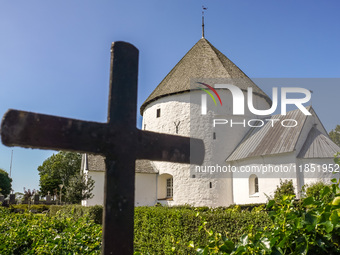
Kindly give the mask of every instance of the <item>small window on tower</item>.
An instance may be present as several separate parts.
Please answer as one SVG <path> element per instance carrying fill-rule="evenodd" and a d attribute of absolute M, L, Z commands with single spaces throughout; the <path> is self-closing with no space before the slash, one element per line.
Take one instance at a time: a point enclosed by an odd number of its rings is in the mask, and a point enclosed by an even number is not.
<path fill-rule="evenodd" d="M 213 132 L 213 138 L 215 141 L 216 137 L 216 132 Z"/>
<path fill-rule="evenodd" d="M 156 117 L 159 118 L 161 114 L 161 109 L 157 109 Z"/>

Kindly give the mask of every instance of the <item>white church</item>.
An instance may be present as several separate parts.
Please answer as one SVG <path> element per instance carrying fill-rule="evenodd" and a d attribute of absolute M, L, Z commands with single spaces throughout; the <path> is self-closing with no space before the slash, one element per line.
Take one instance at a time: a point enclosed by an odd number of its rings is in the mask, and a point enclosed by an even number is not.
<path fill-rule="evenodd" d="M 302 186 L 320 180 L 326 181 L 339 176 L 339 166 L 334 165 L 333 158 L 340 148 L 330 140 L 327 132 L 312 106 L 304 107 L 309 114 L 305 114 L 300 108 L 289 111 L 284 115 L 270 115 L 264 116 L 253 113 L 245 103 L 243 116 L 233 114 L 233 94 L 231 90 L 215 86 L 215 92 L 200 84 L 209 84 L 214 87 L 213 81 L 227 82 L 240 89 L 246 100 L 251 87 L 252 93 L 252 104 L 254 108 L 264 110 L 272 108 L 272 99 L 266 94 L 230 60 L 203 37 L 193 46 L 160 83 L 141 106 L 140 112 L 143 117 L 142 129 L 162 133 L 199 138 L 203 140 L 205 147 L 205 158 L 202 166 L 143 160 L 136 160 L 135 206 L 152 206 L 158 203 L 169 206 L 189 204 L 195 206 L 205 206 L 214 207 L 235 204 L 260 203 L 267 201 L 267 195 L 272 195 L 281 179 L 292 179 L 296 193 L 299 198 Z M 83 206 L 97 205 L 102 205 L 104 200 L 104 184 L 105 164 L 102 156 L 83 154 L 82 171 L 95 181 L 94 198 L 82 201 Z M 204 97 L 206 101 L 206 108 L 203 116 L 202 101 Z M 219 94 L 219 101 L 215 96 Z M 214 125 L 217 121 L 220 125 Z"/>

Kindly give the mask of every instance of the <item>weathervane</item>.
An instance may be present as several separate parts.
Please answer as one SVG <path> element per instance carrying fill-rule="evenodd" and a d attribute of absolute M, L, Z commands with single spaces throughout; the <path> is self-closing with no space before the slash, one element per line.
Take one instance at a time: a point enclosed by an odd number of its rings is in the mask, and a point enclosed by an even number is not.
<path fill-rule="evenodd" d="M 204 11 L 208 9 L 206 6 L 205 8 L 202 4 L 202 38 L 204 38 Z"/>

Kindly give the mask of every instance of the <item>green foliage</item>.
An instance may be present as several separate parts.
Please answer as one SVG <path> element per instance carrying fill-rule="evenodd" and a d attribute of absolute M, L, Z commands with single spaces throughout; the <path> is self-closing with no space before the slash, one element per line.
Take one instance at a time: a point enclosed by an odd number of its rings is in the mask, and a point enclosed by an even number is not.
<path fill-rule="evenodd" d="M 48 191 L 52 194 L 56 194 L 59 190 L 58 184 L 65 184 L 63 185 L 68 186 L 70 178 L 80 173 L 81 158 L 81 154 L 77 153 L 60 151 L 60 153 L 54 154 L 50 157 L 44 161 L 42 165 L 38 167 L 40 178 L 40 188 L 41 186 L 40 194 L 43 196 L 47 195 Z"/>
<path fill-rule="evenodd" d="M 86 216 L 76 219 L 76 220 L 71 217 L 62 217 L 32 214 L 28 213 L 24 214 L 9 213 L 9 210 L 0 208 L 1 217 L 0 222 L 0 254 L 4 255 L 11 254 L 87 254 L 100 254 L 101 244 L 101 226 L 95 223 Z"/>
<path fill-rule="evenodd" d="M 270 220 L 266 213 L 260 209 L 251 211 L 242 211 L 236 208 L 229 209 L 223 208 L 219 208 L 211 209 L 207 207 L 201 208 L 197 208 L 186 206 L 180 207 L 139 207 L 135 208 L 135 249 L 145 254 L 148 252 L 152 254 L 171 254 L 176 243 L 184 244 L 191 240 L 201 243 L 207 243 L 208 234 L 203 232 L 197 232 L 197 229 L 200 225 L 200 218 L 196 217 L 198 212 L 207 219 L 207 227 L 217 231 L 222 231 L 227 228 L 230 233 L 230 238 L 234 241 L 238 240 L 250 223 L 259 227 L 264 227 Z M 97 223 L 102 223 L 102 217 L 103 207 L 99 206 L 83 207 L 79 205 L 60 206 L 51 205 L 50 210 L 50 216 L 71 217 L 74 219 L 78 219 L 86 215 L 90 219 Z M 190 248 L 185 245 L 181 245 L 175 249 L 178 254 L 182 254 L 195 253 Z"/>
<path fill-rule="evenodd" d="M 211 209 L 207 207 L 197 208 L 187 206 L 177 207 L 141 207 L 135 208 L 135 249 L 144 254 L 192 254 L 196 252 L 186 244 L 191 240 L 196 243 L 206 244 L 214 237 L 217 242 L 218 235 L 211 236 L 211 231 L 219 232 L 228 231 L 229 240 L 226 244 L 229 249 L 231 243 L 237 241 L 247 229 L 249 224 L 264 228 L 270 220 L 262 205 L 250 211 L 241 211 L 240 207 Z M 98 223 L 102 222 L 103 206 L 83 207 L 79 205 L 60 206 L 50 205 L 48 214 L 43 215 L 27 213 L 27 209 L 24 213 L 9 213 L 11 210 L 0 211 L 1 216 L 0 221 L 0 254 L 99 254 L 100 244 L 101 227 Z M 31 209 L 40 212 L 45 211 L 44 205 L 32 205 Z M 198 231 L 202 218 L 206 219 L 205 229 Z M 25 210 L 27 205 L 14 205 L 14 209 Z"/>
<path fill-rule="evenodd" d="M 0 206 L 0 215 L 3 216 L 1 215 L 6 215 L 10 214 L 11 211 L 7 208 L 5 207 Z"/>
<path fill-rule="evenodd" d="M 7 172 L 2 169 L 0 169 L 0 193 L 6 197 L 10 194 L 12 186 L 11 184 L 12 180 L 9 176 Z"/>
<path fill-rule="evenodd" d="M 61 151 L 60 153 L 54 154 L 50 157 L 44 161 L 42 165 L 38 167 L 40 178 L 41 195 L 44 196 L 48 194 L 48 192 L 55 195 L 60 195 L 60 190 L 59 185 L 64 183 L 64 187 L 62 190 L 62 196 L 63 200 L 68 202 L 75 203 L 80 203 L 82 199 L 87 199 L 93 197 L 91 192 L 94 187 L 94 182 L 90 176 L 86 180 L 84 175 L 81 172 L 81 154 L 77 153 L 69 152 L 65 152 Z"/>
<path fill-rule="evenodd" d="M 98 224 L 102 224 L 103 214 L 103 206 L 96 205 L 94 206 L 90 206 L 88 210 L 89 210 L 89 215 L 88 217 L 94 221 L 94 222 Z"/>
<path fill-rule="evenodd" d="M 42 205 L 44 204 L 38 205 L 33 205 L 23 204 L 19 204 L 17 205 L 11 205 L 11 211 L 17 212 L 21 212 L 30 211 L 38 213 L 42 213 L 49 210 L 50 205 Z"/>
<path fill-rule="evenodd" d="M 292 180 L 286 180 L 282 181 L 280 178 L 280 185 L 278 186 L 277 187 L 274 193 L 274 200 L 279 200 L 282 196 L 287 195 L 291 195 L 295 196 L 294 188 Z"/>
<path fill-rule="evenodd" d="M 135 254 L 231 254 L 235 255 L 250 254 L 340 254 L 340 181 L 333 179 L 331 185 L 325 185 L 319 192 L 318 196 L 306 196 L 298 203 L 294 201 L 295 195 L 283 195 L 275 200 L 270 200 L 265 207 L 260 205 L 249 210 L 242 210 L 240 206 L 234 206 L 230 208 L 210 208 L 206 207 L 196 208 L 188 206 L 174 207 L 135 207 Z M 0 254 L 99 254 L 101 230 L 101 226 L 94 221 L 101 222 L 102 212 L 102 206 L 84 207 L 77 205 L 70 206 L 50 206 L 50 212 L 49 216 L 28 214 L 10 214 L 8 210 L 0 208 Z"/>
<path fill-rule="evenodd" d="M 294 195 L 284 195 L 276 200 L 270 200 L 267 205 L 271 222 L 268 226 L 259 228 L 249 224 L 247 233 L 243 234 L 240 239 L 236 244 L 227 238 L 228 234 L 222 235 L 210 229 L 206 229 L 210 237 L 208 243 L 202 246 L 195 247 L 194 242 L 188 242 L 189 246 L 194 248 L 197 254 L 231 254 L 235 255 L 246 254 L 340 254 L 340 190 L 339 188 L 340 182 L 333 178 L 332 185 L 323 187 L 319 194 L 319 201 L 312 196 L 304 197 L 299 205 L 294 202 Z M 202 225 L 203 227 L 207 224 L 203 221 Z"/>
<path fill-rule="evenodd" d="M 321 200 L 320 193 L 326 186 L 331 187 L 331 185 L 325 184 L 325 183 L 321 181 L 317 181 L 317 182 L 307 185 L 306 184 L 303 188 L 303 190 L 305 190 L 307 198 L 308 197 L 312 197 L 316 200 Z M 326 197 L 326 199 L 330 199 L 333 194 L 332 193 L 328 193 L 328 196 L 330 197 Z"/>
<path fill-rule="evenodd" d="M 280 180 L 280 186 L 277 190 L 275 200 L 270 200 L 267 205 L 267 210 L 270 210 L 269 215 L 272 222 L 265 227 L 255 227 L 251 224 L 248 228 L 248 233 L 244 233 L 236 244 L 227 238 L 229 233 L 223 235 L 210 229 L 205 228 L 206 222 L 204 221 L 198 230 L 204 228 L 209 234 L 209 242 L 196 248 L 193 241 L 188 241 L 188 246 L 195 249 L 196 254 L 228 254 L 232 255 L 249 254 L 320 254 L 340 254 L 340 180 L 333 179 L 331 185 L 317 184 L 309 187 L 313 187 L 308 191 L 307 196 L 297 203 L 294 201 L 295 195 L 292 187 L 292 183 L 285 183 Z M 336 164 L 340 164 L 340 153 L 337 153 L 333 159 Z M 259 211 L 261 207 L 252 210 L 254 212 Z"/>
<path fill-rule="evenodd" d="M 337 125 L 335 129 L 329 132 L 329 136 L 332 141 L 339 146 L 340 146 L 340 125 Z"/>
<path fill-rule="evenodd" d="M 236 207 L 234 208 L 197 208 L 186 206 L 180 207 L 139 207 L 135 208 L 135 249 L 142 254 L 194 254 L 195 252 L 191 247 L 187 246 L 189 242 L 194 243 L 198 243 L 203 246 L 209 243 L 209 238 L 215 238 L 215 236 L 211 237 L 207 231 L 197 231 L 201 224 L 202 218 L 206 223 L 205 228 L 216 233 L 227 233 L 229 240 L 235 242 L 240 238 L 247 229 L 249 225 L 254 225 L 258 227 L 265 227 L 270 221 L 266 212 L 260 210 L 256 212 L 252 211 L 242 211 Z M 199 212 L 199 217 L 196 216 Z"/>
<path fill-rule="evenodd" d="M 81 202 L 81 200 L 89 199 L 93 197 L 92 191 L 94 187 L 94 180 L 90 177 L 92 176 L 87 176 L 87 180 L 83 174 L 77 174 L 73 176 L 70 179 L 68 186 L 66 188 L 66 200 L 71 203 L 76 204 Z"/>
<path fill-rule="evenodd" d="M 102 223 L 103 206 L 96 205 L 94 206 L 85 207 L 80 205 L 69 205 L 65 206 L 51 205 L 49 209 L 50 209 L 49 213 L 52 217 L 53 216 L 59 215 L 61 217 L 71 217 L 74 219 L 78 219 L 85 216 L 94 221 L 95 223 L 100 224 Z"/>
<path fill-rule="evenodd" d="M 337 206 L 332 206 L 330 192 L 335 195 L 339 195 L 339 184 L 334 179 L 331 187 L 326 186 L 320 191 L 319 200 L 315 200 L 312 196 L 307 197 L 302 200 L 302 209 L 298 206 L 294 205 L 294 196 L 290 195 L 281 197 L 277 202 L 273 200 L 268 203 L 267 208 L 272 210 L 269 214 L 273 222 L 273 226 L 268 232 L 264 229 L 257 232 L 259 236 L 248 237 L 244 244 L 237 246 L 249 251 L 253 248 L 257 248 L 259 253 L 268 252 L 275 252 L 278 254 L 339 254 L 339 231 L 340 229 L 339 218 L 336 210 Z M 260 242 L 265 247 L 259 247 Z"/>
<path fill-rule="evenodd" d="M 204 221 L 202 225 L 198 228 L 198 232 L 204 230 L 207 236 L 207 244 L 199 247 L 195 247 L 194 241 L 190 241 L 188 247 L 192 248 L 196 249 L 198 255 L 199 254 L 221 254 L 225 253 L 228 254 L 233 251 L 235 247 L 234 242 L 228 239 L 226 235 L 227 234 L 223 234 L 217 233 L 212 230 L 208 230 L 206 226 L 208 222 Z M 197 213 L 197 216 L 199 216 L 199 213 Z M 176 251 L 175 247 L 173 250 Z"/>
<path fill-rule="evenodd" d="M 253 203 L 249 204 L 233 204 L 227 207 L 228 209 L 232 209 L 235 208 L 240 211 L 247 211 L 258 210 L 258 209 L 263 207 L 263 209 L 266 205 L 266 203 Z M 225 208 L 225 209 L 227 208 L 223 207 L 221 208 Z"/>

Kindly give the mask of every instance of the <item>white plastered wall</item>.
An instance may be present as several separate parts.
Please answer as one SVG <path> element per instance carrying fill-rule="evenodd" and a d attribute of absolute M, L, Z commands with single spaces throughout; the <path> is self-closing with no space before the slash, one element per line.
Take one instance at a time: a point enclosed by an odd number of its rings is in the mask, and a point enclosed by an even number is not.
<path fill-rule="evenodd" d="M 135 206 L 154 206 L 157 200 L 156 197 L 156 188 L 157 190 L 156 184 L 157 174 L 136 173 L 135 180 Z M 94 195 L 93 198 L 81 201 L 83 206 L 104 205 L 104 177 L 105 173 L 102 171 L 85 171 L 95 181 L 95 185 L 92 194 Z"/>
<path fill-rule="evenodd" d="M 233 126 L 225 125 L 214 128 L 212 124 L 214 118 L 233 119 L 234 122 L 246 122 L 251 119 L 263 118 L 263 116 L 255 116 L 245 106 L 245 115 L 241 116 L 232 116 L 232 98 L 231 93 L 227 90 L 218 90 L 224 106 L 216 107 L 213 102 L 208 100 L 208 108 L 214 111 L 208 111 L 206 118 L 201 119 L 201 104 L 193 104 L 189 93 L 182 93 L 161 98 L 149 104 L 144 110 L 142 127 L 146 130 L 170 134 L 176 134 L 176 128 L 175 123 L 180 122 L 177 135 L 188 136 L 203 139 L 205 146 L 205 165 L 214 162 L 214 164 L 225 165 L 225 160 L 242 139 L 249 129 L 248 124 L 244 127 L 239 125 Z M 160 174 L 169 174 L 173 176 L 173 201 L 169 201 L 167 205 L 177 205 L 188 204 L 196 206 L 226 206 L 233 203 L 232 190 L 233 185 L 231 178 L 222 178 L 208 175 L 196 174 L 194 179 L 189 165 L 164 162 L 153 162 Z M 254 107 L 258 109 L 265 109 L 269 108 L 268 103 L 262 97 L 254 96 Z M 201 93 L 200 91 L 191 92 L 191 96 L 196 93 L 199 97 Z M 216 134 L 216 140 L 212 139 L 214 131 Z M 160 109 L 160 117 L 157 117 L 157 110 Z"/>
<path fill-rule="evenodd" d="M 87 206 L 99 205 L 103 205 L 104 199 L 104 172 L 102 171 L 85 171 L 85 173 L 89 176 L 95 181 L 94 188 L 92 191 L 93 196 L 94 194 L 93 198 L 85 200 L 82 201 L 82 205 Z"/>
<path fill-rule="evenodd" d="M 136 173 L 135 188 L 135 206 L 152 206 L 156 204 L 157 200 L 156 194 L 157 186 L 157 174 L 141 173 Z"/>
<path fill-rule="evenodd" d="M 296 194 L 298 194 L 297 173 L 295 172 L 296 160 L 294 153 L 285 153 L 272 156 L 256 157 L 238 161 L 232 164 L 237 167 L 237 171 L 233 175 L 233 201 L 235 204 L 264 203 L 268 200 L 267 196 L 273 196 L 277 187 L 280 183 L 280 179 L 285 180 L 293 180 L 293 184 Z M 257 195 L 250 194 L 249 187 L 249 177 L 254 173 L 258 178 L 259 191 Z M 288 168 L 288 172 L 283 172 L 287 170 Z"/>

